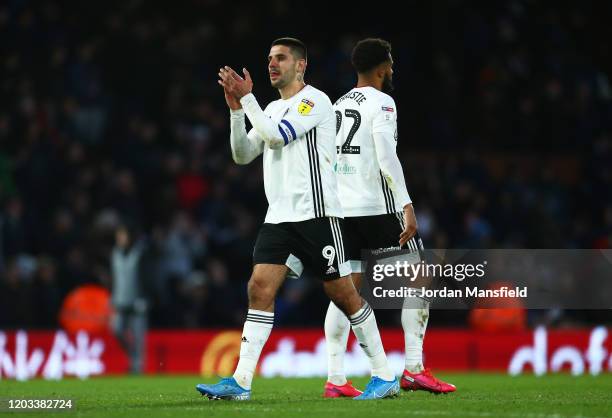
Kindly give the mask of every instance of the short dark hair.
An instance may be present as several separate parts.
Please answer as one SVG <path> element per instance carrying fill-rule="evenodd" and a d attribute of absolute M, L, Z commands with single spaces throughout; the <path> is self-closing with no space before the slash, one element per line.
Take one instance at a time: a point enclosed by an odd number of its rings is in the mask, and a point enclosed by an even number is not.
<path fill-rule="evenodd" d="M 298 39 L 289 37 L 285 37 L 274 40 L 271 45 L 272 46 L 280 45 L 289 47 L 291 51 L 295 58 L 307 60 L 307 50 L 306 46 L 303 42 Z"/>
<path fill-rule="evenodd" d="M 368 38 L 362 40 L 357 43 L 352 52 L 351 62 L 356 71 L 361 74 L 366 73 L 373 69 L 380 64 L 390 60 L 391 46 L 389 42 L 379 38 Z"/>

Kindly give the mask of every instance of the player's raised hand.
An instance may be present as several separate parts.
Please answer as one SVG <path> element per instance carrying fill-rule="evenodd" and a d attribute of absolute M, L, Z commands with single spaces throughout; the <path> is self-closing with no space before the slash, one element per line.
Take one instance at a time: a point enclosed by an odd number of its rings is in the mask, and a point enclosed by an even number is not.
<path fill-rule="evenodd" d="M 225 70 L 225 67 L 220 68 L 220 69 L 218 74 L 219 78 L 218 82 L 224 89 L 227 93 L 232 94 L 233 94 L 232 88 L 233 86 L 233 79 L 230 75 L 230 73 Z"/>
<path fill-rule="evenodd" d="M 407 204 L 409 205 L 404 206 L 403 214 L 405 226 L 403 231 L 401 232 L 399 241 L 400 247 L 404 245 L 416 234 L 417 230 L 417 223 L 416 218 L 412 204 Z"/>
<path fill-rule="evenodd" d="M 219 83 L 225 88 L 230 95 L 232 95 L 238 99 L 240 99 L 252 91 L 253 83 L 249 73 L 246 69 L 242 69 L 245 75 L 245 79 L 238 75 L 230 66 L 221 67 L 219 74 L 220 79 Z"/>
<path fill-rule="evenodd" d="M 246 68 L 243 68 L 243 70 L 244 78 L 249 87 L 249 92 L 252 91 L 253 83 L 252 79 L 249 72 Z"/>

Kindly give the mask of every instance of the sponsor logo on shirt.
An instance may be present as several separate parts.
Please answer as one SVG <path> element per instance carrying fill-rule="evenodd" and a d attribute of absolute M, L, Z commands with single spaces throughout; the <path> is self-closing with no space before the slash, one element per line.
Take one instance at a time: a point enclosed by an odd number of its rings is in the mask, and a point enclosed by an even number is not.
<path fill-rule="evenodd" d="M 339 174 L 345 174 L 347 175 L 356 174 L 357 171 L 355 166 L 350 165 L 347 163 L 336 163 L 334 169 L 335 172 Z"/>
<path fill-rule="evenodd" d="M 382 111 L 389 112 L 394 112 L 394 108 L 392 107 L 382 106 Z"/>

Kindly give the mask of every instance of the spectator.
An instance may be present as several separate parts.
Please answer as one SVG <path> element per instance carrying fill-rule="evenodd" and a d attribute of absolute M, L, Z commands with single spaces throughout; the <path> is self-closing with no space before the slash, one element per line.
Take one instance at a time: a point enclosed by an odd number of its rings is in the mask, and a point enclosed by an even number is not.
<path fill-rule="evenodd" d="M 113 249 L 111 258 L 112 268 L 112 301 L 114 312 L 112 327 L 114 333 L 129 357 L 130 363 L 130 373 L 142 374 L 144 363 L 144 349 L 147 324 L 147 302 L 144 295 L 141 273 L 141 264 L 145 247 L 144 239 L 140 238 L 135 230 L 123 225 L 116 232 L 116 244 Z"/>

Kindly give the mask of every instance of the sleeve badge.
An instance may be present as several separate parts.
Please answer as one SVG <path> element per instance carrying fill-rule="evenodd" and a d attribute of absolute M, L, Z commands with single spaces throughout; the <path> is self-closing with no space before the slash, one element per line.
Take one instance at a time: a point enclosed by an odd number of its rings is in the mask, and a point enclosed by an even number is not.
<path fill-rule="evenodd" d="M 308 115 L 311 111 L 314 106 L 315 106 L 314 102 L 311 101 L 307 99 L 302 99 L 298 106 L 298 112 L 302 115 Z"/>

